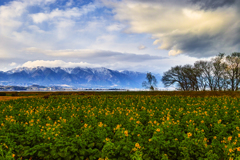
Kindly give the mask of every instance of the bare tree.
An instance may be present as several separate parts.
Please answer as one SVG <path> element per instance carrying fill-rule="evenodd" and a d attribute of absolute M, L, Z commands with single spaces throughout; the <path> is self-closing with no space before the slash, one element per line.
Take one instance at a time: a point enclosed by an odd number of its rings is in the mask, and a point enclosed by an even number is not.
<path fill-rule="evenodd" d="M 162 77 L 162 81 L 165 87 L 169 87 L 175 84 L 180 88 L 177 88 L 177 90 L 181 90 L 185 91 L 188 90 L 188 85 L 187 85 L 188 83 L 186 77 L 183 73 L 183 71 L 182 66 L 175 66 L 177 67 L 172 67 L 171 69 L 166 72 L 164 72 Z"/>
<path fill-rule="evenodd" d="M 205 91 L 208 85 L 208 75 L 210 75 L 210 72 L 207 71 L 209 71 L 207 67 L 207 61 L 198 61 L 194 63 L 194 66 L 198 73 L 198 86 L 199 90 L 201 90 Z"/>
<path fill-rule="evenodd" d="M 218 53 L 220 54 L 212 59 L 211 60 L 213 76 L 213 90 L 222 90 L 223 88 L 224 83 L 225 85 L 225 79 L 226 81 L 225 77 L 226 71 L 225 73 L 226 68 L 226 64 L 223 62 L 224 58 L 224 53 Z"/>
<path fill-rule="evenodd" d="M 162 81 L 165 87 L 170 87 L 168 86 L 174 85 L 180 88 L 176 89 L 187 91 L 192 90 L 196 91 L 201 90 L 205 90 L 209 88 L 211 91 L 216 90 L 220 90 L 218 91 L 230 89 L 233 91 L 237 91 L 239 89 L 240 81 L 240 53 L 235 52 L 225 57 L 225 53 L 220 53 L 215 57 L 210 60 L 212 61 L 198 61 L 194 63 L 194 66 L 190 65 L 179 66 L 173 67 L 169 70 L 163 74 Z"/>
<path fill-rule="evenodd" d="M 226 66 L 226 73 L 230 83 L 229 82 L 232 91 L 237 91 L 239 89 L 240 77 L 240 53 L 235 52 L 233 53 L 232 54 L 227 56 L 225 60 L 227 68 Z"/>
<path fill-rule="evenodd" d="M 153 90 L 154 90 L 154 89 L 157 85 L 157 81 L 154 75 L 153 76 L 151 72 L 150 72 L 148 73 L 147 73 L 146 77 L 147 81 L 144 81 L 142 84 L 142 86 L 148 89 Z"/>
<path fill-rule="evenodd" d="M 178 88 L 176 89 L 187 91 L 192 90 L 196 91 L 199 90 L 199 86 L 198 82 L 200 77 L 201 71 L 196 68 L 190 65 L 183 65 L 185 66 L 180 66 L 172 67 L 169 71 L 165 72 L 162 78 L 162 81 L 166 88 L 167 87 L 176 84 Z"/>

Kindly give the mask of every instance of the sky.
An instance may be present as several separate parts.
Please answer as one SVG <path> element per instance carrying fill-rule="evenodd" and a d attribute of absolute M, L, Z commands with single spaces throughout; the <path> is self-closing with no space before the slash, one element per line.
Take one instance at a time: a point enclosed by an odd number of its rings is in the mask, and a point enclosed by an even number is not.
<path fill-rule="evenodd" d="M 126 70 L 144 72 L 162 73 L 177 65 L 192 64 L 199 60 L 208 60 L 220 53 L 230 54 L 234 52 L 240 52 L 240 0 L 127 0 L 0 0 L 0 70 L 5 71 L 18 67 L 34 67 L 38 66 L 55 67 L 103 67 L 115 70 Z"/>

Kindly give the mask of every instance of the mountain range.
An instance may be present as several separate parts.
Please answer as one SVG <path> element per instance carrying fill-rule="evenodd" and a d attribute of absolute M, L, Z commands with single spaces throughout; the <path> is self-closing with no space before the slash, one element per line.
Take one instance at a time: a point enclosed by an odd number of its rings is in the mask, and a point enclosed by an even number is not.
<path fill-rule="evenodd" d="M 18 67 L 20 68 L 15 68 L 6 72 L 0 71 L 0 85 L 25 86 L 35 85 L 50 86 L 57 86 L 77 88 L 120 88 L 125 89 L 138 88 L 142 88 L 142 83 L 146 78 L 146 73 L 137 72 L 131 71 L 121 71 L 113 70 L 101 67 L 102 68 L 80 68 L 82 67 L 68 68 L 56 67 L 52 68 L 48 67 L 35 67 L 31 68 L 27 67 Z M 158 74 L 154 74 L 159 83 L 161 76 Z"/>

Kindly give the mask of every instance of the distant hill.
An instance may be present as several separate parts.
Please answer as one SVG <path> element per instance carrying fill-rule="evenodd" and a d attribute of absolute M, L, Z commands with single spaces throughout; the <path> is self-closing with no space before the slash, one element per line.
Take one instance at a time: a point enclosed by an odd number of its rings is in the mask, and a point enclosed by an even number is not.
<path fill-rule="evenodd" d="M 125 89 L 138 88 L 142 88 L 142 83 L 146 77 L 146 73 L 137 72 L 131 71 L 120 71 L 112 70 L 105 68 L 80 68 L 82 67 L 68 68 L 56 67 L 52 68 L 46 67 L 37 67 L 31 68 L 25 67 L 21 67 L 10 70 L 6 72 L 0 72 L 0 85 L 23 86 L 37 85 L 48 86 L 60 86 L 78 88 L 120 88 Z M 155 74 L 155 76 L 160 83 L 161 76 L 159 74 Z"/>

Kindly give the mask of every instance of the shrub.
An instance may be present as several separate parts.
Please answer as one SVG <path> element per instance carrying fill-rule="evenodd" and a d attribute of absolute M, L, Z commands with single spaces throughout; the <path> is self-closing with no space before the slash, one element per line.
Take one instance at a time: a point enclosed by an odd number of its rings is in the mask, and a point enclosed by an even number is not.
<path fill-rule="evenodd" d="M 2 92 L 0 92 L 0 96 L 6 96 L 6 93 Z"/>
<path fill-rule="evenodd" d="M 16 92 L 14 93 L 12 93 L 11 96 L 18 96 L 18 93 Z"/>

